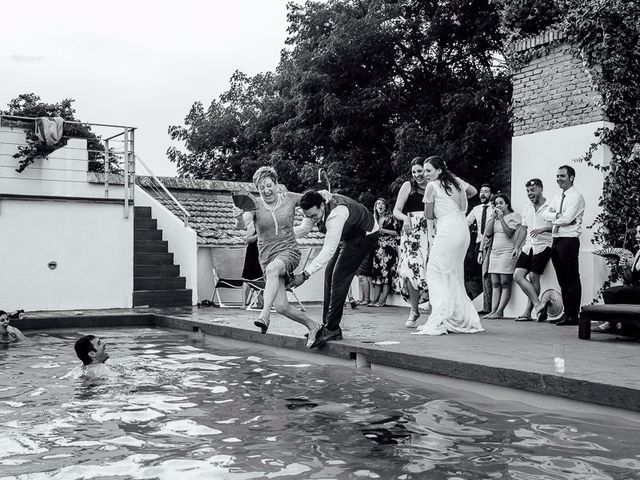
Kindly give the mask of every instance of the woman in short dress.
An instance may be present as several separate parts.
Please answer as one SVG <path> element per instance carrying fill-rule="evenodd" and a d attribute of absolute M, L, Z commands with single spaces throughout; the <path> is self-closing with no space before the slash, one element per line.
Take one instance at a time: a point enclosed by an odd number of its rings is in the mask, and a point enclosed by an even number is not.
<path fill-rule="evenodd" d="M 406 323 L 406 327 L 415 328 L 420 315 L 419 304 L 429 300 L 426 275 L 426 268 L 429 252 L 429 232 L 433 230 L 424 215 L 423 197 L 427 181 L 424 175 L 424 157 L 416 157 L 411 162 L 411 171 L 412 179 L 403 183 L 398 194 L 393 211 L 393 216 L 402 223 L 402 231 L 400 239 L 399 256 L 397 271 L 398 277 L 396 289 L 401 292 L 404 299 L 410 303 L 411 307 L 410 313 Z"/>
<path fill-rule="evenodd" d="M 494 210 L 492 221 L 488 222 L 483 242 L 492 237 L 492 242 L 489 255 L 489 263 L 488 272 L 491 276 L 492 286 L 492 311 L 483 317 L 488 319 L 503 318 L 504 310 L 511 298 L 511 289 L 517 258 L 512 255 L 516 239 L 514 234 L 519 229 L 522 222 L 521 216 L 513 211 L 509 196 L 503 193 L 497 193 L 493 199 Z"/>
<path fill-rule="evenodd" d="M 398 254 L 399 228 L 398 222 L 388 209 L 387 202 L 384 198 L 378 198 L 374 206 L 374 216 L 380 227 L 377 246 L 374 252 L 372 274 L 372 293 L 371 298 L 373 307 L 382 307 L 386 305 L 386 300 L 391 290 L 392 284 L 395 277 Z"/>
<path fill-rule="evenodd" d="M 254 324 L 261 329 L 262 333 L 266 333 L 269 326 L 271 308 L 291 319 L 306 326 L 309 330 L 309 342 L 313 343 L 321 325 L 290 305 L 286 295 L 286 285 L 300 262 L 301 254 L 294 232 L 294 223 L 295 211 L 300 194 L 289 192 L 280 193 L 276 171 L 271 167 L 259 167 L 252 178 L 261 196 L 256 201 L 256 210 L 244 213 L 235 207 L 234 208 L 238 228 L 244 228 L 249 222 L 253 222 L 258 236 L 258 246 L 260 263 L 264 274 L 265 283 L 263 308 Z"/>

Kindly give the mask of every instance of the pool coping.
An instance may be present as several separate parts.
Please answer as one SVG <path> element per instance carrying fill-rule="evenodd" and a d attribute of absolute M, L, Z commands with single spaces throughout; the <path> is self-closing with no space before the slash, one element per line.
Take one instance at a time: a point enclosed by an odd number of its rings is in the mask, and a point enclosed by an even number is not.
<path fill-rule="evenodd" d="M 263 344 L 269 346 L 306 352 L 311 355 L 326 355 L 347 360 L 358 360 L 378 365 L 517 389 L 524 391 L 640 412 L 640 389 L 567 377 L 556 374 L 549 374 L 439 358 L 423 354 L 419 355 L 388 350 L 383 346 L 348 339 L 330 342 L 320 349 L 308 350 L 304 338 L 272 333 L 262 334 L 253 330 L 199 320 L 183 318 L 167 314 L 134 312 L 127 313 L 63 314 L 39 317 L 28 317 L 20 321 L 20 328 L 26 330 L 40 330 L 65 328 L 92 328 L 149 326 L 194 332 L 199 331 L 208 335 Z"/>

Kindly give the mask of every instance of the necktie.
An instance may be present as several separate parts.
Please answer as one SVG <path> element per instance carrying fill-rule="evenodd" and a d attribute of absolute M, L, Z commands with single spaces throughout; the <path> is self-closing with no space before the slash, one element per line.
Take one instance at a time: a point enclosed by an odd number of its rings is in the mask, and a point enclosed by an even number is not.
<path fill-rule="evenodd" d="M 562 193 L 560 205 L 558 213 L 560 213 L 562 216 L 562 211 L 563 205 L 565 198 L 565 193 Z M 557 233 L 559 229 L 559 226 L 554 226 L 553 229 L 553 233 Z"/>
<path fill-rule="evenodd" d="M 484 235 L 485 228 L 486 224 L 487 212 L 488 205 L 484 205 L 482 210 L 481 219 L 480 231 L 480 235 Z"/>

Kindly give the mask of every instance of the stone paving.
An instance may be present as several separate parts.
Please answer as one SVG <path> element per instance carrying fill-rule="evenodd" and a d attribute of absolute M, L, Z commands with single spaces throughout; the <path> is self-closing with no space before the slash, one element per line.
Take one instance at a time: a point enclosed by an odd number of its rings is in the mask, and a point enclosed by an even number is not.
<path fill-rule="evenodd" d="M 558 326 L 546 323 L 516 322 L 512 319 L 483 320 L 484 332 L 476 334 L 452 334 L 436 337 L 410 334 L 416 330 L 404 327 L 409 308 L 395 307 L 345 309 L 342 325 L 344 340 L 330 343 L 320 350 L 306 350 L 311 354 L 326 354 L 348 358 L 356 352 L 366 352 L 375 363 L 489 383 L 640 411 L 640 342 L 634 339 L 594 333 L 591 340 L 579 340 L 576 326 Z M 60 318 L 60 326 L 65 326 L 64 316 L 79 318 L 99 314 L 149 313 L 182 320 L 172 326 L 189 329 L 196 324 L 210 326 L 214 334 L 302 350 L 304 346 L 301 336 L 307 331 L 304 327 L 274 313 L 268 335 L 260 335 L 253 325 L 257 312 L 235 308 L 191 307 L 185 308 L 86 311 L 82 312 L 33 312 L 31 318 Z M 565 374 L 556 374 L 554 366 L 554 345 L 563 345 L 565 360 Z M 322 305 L 306 305 L 307 314 L 319 322 Z"/>

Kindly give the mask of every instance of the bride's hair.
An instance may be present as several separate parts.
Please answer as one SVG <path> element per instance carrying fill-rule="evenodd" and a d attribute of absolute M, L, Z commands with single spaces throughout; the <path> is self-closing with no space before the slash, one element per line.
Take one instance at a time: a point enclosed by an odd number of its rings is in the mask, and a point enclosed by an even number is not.
<path fill-rule="evenodd" d="M 446 193 L 450 195 L 452 191 L 452 187 L 456 188 L 459 191 L 461 191 L 461 187 L 457 179 L 448 169 L 445 162 L 440 157 L 436 155 L 437 156 L 431 156 L 426 159 L 424 164 L 428 163 L 432 165 L 435 169 L 441 169 L 441 173 L 438 179 L 441 183 Z"/>

